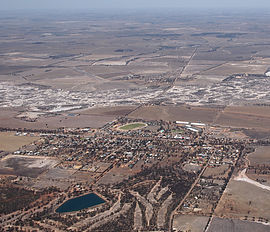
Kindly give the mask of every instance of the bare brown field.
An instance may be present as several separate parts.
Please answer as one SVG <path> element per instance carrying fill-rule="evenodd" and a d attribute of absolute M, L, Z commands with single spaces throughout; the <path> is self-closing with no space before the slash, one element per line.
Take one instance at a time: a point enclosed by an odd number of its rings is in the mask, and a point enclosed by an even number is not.
<path fill-rule="evenodd" d="M 249 128 L 270 129 L 270 107 L 260 106 L 229 106 L 224 109 L 224 110 L 217 119 L 215 123 L 222 125 L 235 127 L 242 128 Z"/>
<path fill-rule="evenodd" d="M 139 118 L 147 120 L 157 120 L 182 121 L 189 121 L 193 122 L 198 121 L 206 123 L 215 123 L 222 126 L 247 129 L 245 131 L 246 135 L 254 137 L 264 137 L 269 135 L 270 125 L 270 107 L 264 106 L 230 106 L 223 109 L 219 107 L 189 106 L 182 105 L 184 106 L 144 106 L 133 112 L 128 116 L 134 118 Z"/>
<path fill-rule="evenodd" d="M 263 117 L 270 118 L 270 106 L 260 106 L 249 105 L 245 106 L 229 106 L 225 108 L 224 112 L 231 113 L 240 113 L 244 115 L 253 116 Z"/>
<path fill-rule="evenodd" d="M 255 151 L 255 152 L 252 153 L 248 155 L 248 160 L 250 161 L 250 165 L 269 165 L 270 163 L 270 146 L 264 146 L 260 147 L 257 147 Z"/>
<path fill-rule="evenodd" d="M 177 231 L 185 231 L 200 232 L 204 232 L 204 230 L 206 226 L 209 219 L 209 217 L 198 216 L 192 215 L 175 215 L 173 222 L 173 228 Z"/>
<path fill-rule="evenodd" d="M 270 230 L 270 226 L 254 222 L 247 221 L 243 221 L 235 219 L 217 218 L 215 217 L 212 221 L 210 226 L 208 230 L 206 231 L 213 232 L 227 232 L 231 231 L 242 232 L 255 232 L 253 231 L 260 232 L 267 232 Z"/>
<path fill-rule="evenodd" d="M 7 175 L 26 176 L 35 178 L 45 171 L 53 167 L 59 163 L 58 159 L 54 159 L 46 157 L 36 157 L 38 156 L 33 157 L 29 156 L 13 155 L 9 155 L 5 157 L 0 161 L 0 174 Z"/>
<path fill-rule="evenodd" d="M 252 138 L 259 139 L 268 138 L 270 137 L 269 130 L 270 129 L 266 130 L 268 129 L 244 129 L 243 131 L 245 135 L 250 137 Z"/>
<path fill-rule="evenodd" d="M 0 150 L 6 151 L 10 152 L 18 150 L 21 147 L 25 145 L 27 145 L 39 139 L 39 137 L 23 136 L 16 136 L 14 132 L 0 132 Z"/>
<path fill-rule="evenodd" d="M 78 182 L 86 182 L 90 183 L 88 182 L 93 182 L 93 180 L 94 180 L 92 175 L 91 175 L 92 173 L 82 171 L 78 171 L 72 175 L 71 178 Z"/>
<path fill-rule="evenodd" d="M 187 106 L 144 106 L 133 112 L 129 115 L 128 116 L 132 118 L 138 118 L 148 120 L 157 120 L 178 121 L 201 122 L 208 123 L 212 123 L 214 119 L 218 113 L 220 109 L 218 108 L 205 107 Z"/>
<path fill-rule="evenodd" d="M 216 209 L 215 214 L 220 217 L 239 218 L 243 218 L 246 216 L 249 218 L 255 217 L 255 219 L 263 218 L 269 220 L 270 220 L 270 191 L 262 189 L 249 183 L 241 181 L 230 180 L 230 181 Z"/>
<path fill-rule="evenodd" d="M 219 66 L 208 71 L 203 71 L 202 73 L 206 75 L 222 75 L 227 76 L 240 73 L 263 74 L 264 74 L 267 69 L 269 64 L 267 65 L 268 64 L 261 65 L 263 64 L 257 65 L 259 64 L 248 64 L 250 63 L 243 61 L 245 62 L 232 62 Z"/>
<path fill-rule="evenodd" d="M 44 118 L 40 118 L 37 120 L 38 124 L 39 125 L 43 125 L 44 127 L 44 122 L 46 127 L 54 129 L 62 127 L 73 128 L 85 128 L 83 127 L 97 128 L 101 127 L 105 124 L 115 119 L 116 118 L 112 116 L 108 116 L 88 115 L 78 115 L 72 116 L 60 115 L 60 116 Z"/>
<path fill-rule="evenodd" d="M 73 115 L 68 113 L 64 113 L 59 115 L 49 116 L 42 116 L 35 121 L 31 122 L 25 121 L 15 117 L 19 114 L 18 111 L 9 109 L 1 110 L 0 113 L 0 127 L 7 128 L 15 128 L 38 129 L 56 129 L 61 127 L 74 128 L 84 128 L 82 127 L 98 128 L 115 119 L 118 115 L 120 116 L 125 114 L 129 112 L 124 109 L 119 111 L 115 108 L 112 112 L 108 110 L 102 114 L 103 113 L 94 113 L 93 109 L 90 114 L 87 112 L 82 114 L 76 113 Z"/>
<path fill-rule="evenodd" d="M 212 176 L 214 178 L 218 178 L 216 177 L 223 178 L 227 178 L 229 170 L 229 165 L 221 165 L 223 166 L 213 167 L 207 167 L 203 174 L 203 177 L 208 177 Z"/>
<path fill-rule="evenodd" d="M 247 172 L 246 174 L 248 178 L 249 178 L 256 181 L 258 180 L 264 184 L 262 185 L 269 186 L 270 186 L 270 175 L 268 174 L 269 175 L 265 174 L 267 175 L 261 174 L 255 174 L 249 173 Z"/>
<path fill-rule="evenodd" d="M 239 128 L 265 128 L 270 129 L 270 118 L 264 118 L 256 116 L 250 116 L 244 115 L 240 113 L 223 113 L 218 119 L 216 122 L 217 124 L 221 125 L 234 127 Z"/>
<path fill-rule="evenodd" d="M 135 106 L 117 106 L 113 107 L 110 107 L 94 108 L 81 111 L 77 111 L 82 115 L 90 115 L 107 116 L 112 116 L 119 117 L 124 116 L 132 111 L 137 107 Z"/>
<path fill-rule="evenodd" d="M 105 174 L 99 181 L 98 183 L 101 184 L 107 184 L 118 183 L 124 180 L 124 179 L 128 179 L 128 177 L 133 175 L 137 172 L 127 167 L 114 167 L 110 172 Z"/>

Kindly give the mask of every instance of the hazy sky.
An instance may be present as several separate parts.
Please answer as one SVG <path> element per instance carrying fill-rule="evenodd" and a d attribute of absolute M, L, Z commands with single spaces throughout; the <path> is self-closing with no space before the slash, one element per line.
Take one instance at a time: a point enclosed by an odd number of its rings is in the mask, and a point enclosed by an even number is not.
<path fill-rule="evenodd" d="M 115 8 L 153 8 L 161 8 L 165 7 L 170 8 L 189 8 L 193 7 L 200 8 L 251 8 L 270 8 L 270 0 L 0 0 L 0 10 L 28 9 L 78 9 Z"/>

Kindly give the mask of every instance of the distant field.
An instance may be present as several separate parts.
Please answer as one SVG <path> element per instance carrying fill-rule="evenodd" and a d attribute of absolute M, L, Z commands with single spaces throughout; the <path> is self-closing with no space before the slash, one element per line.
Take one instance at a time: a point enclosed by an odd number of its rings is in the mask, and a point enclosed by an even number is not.
<path fill-rule="evenodd" d="M 237 219 L 217 218 L 215 217 L 212 221 L 208 231 L 211 232 L 226 232 L 230 231 L 245 232 L 254 232 L 252 231 L 261 232 L 268 232 L 269 230 L 269 225 L 265 225 L 254 222 L 237 220 Z"/>
<path fill-rule="evenodd" d="M 56 115 L 49 117 L 44 117 L 42 116 L 34 122 L 28 122 L 15 117 L 19 114 L 15 110 L 9 109 L 0 108 L 0 127 L 9 128 L 16 128 L 39 129 L 56 129 L 60 127 L 72 127 L 70 128 L 85 127 L 98 128 L 111 121 L 115 119 L 116 116 L 110 115 L 105 115 L 97 114 L 99 115 L 91 114 L 84 114 L 79 111 L 78 115 L 70 116 L 68 112 L 63 114 Z M 78 112 L 75 110 L 75 114 Z"/>
<path fill-rule="evenodd" d="M 59 163 L 60 162 L 56 159 L 40 156 L 36 156 L 30 157 L 32 156 L 14 155 L 9 155 L 0 160 L 0 175 L 6 175 L 25 176 L 35 178 L 45 171 L 51 169 Z M 58 177 L 58 175 L 60 173 L 56 173 Z"/>
<path fill-rule="evenodd" d="M 264 146 L 256 148 L 256 151 L 248 155 L 248 160 L 249 160 L 251 165 L 264 165 L 262 164 L 269 165 L 270 163 L 270 147 L 268 146 Z"/>
<path fill-rule="evenodd" d="M 223 176 L 227 177 L 228 175 L 229 170 L 230 172 L 229 165 L 221 165 L 223 166 L 213 167 L 207 167 L 204 173 L 203 172 L 203 177 L 209 177 L 211 176 L 216 178 L 219 177 L 225 177 Z"/>
<path fill-rule="evenodd" d="M 27 145 L 33 142 L 38 139 L 38 137 L 22 136 L 15 136 L 14 132 L 1 132 L 0 135 L 0 150 L 6 151 L 10 152 L 15 151 L 21 147 L 25 145 Z"/>
<path fill-rule="evenodd" d="M 128 124 L 118 128 L 121 130 L 132 130 L 144 127 L 147 125 L 144 123 L 131 123 L 133 124 Z"/>
<path fill-rule="evenodd" d="M 204 107 L 188 106 L 182 105 L 184 106 L 144 106 L 134 111 L 130 114 L 129 115 L 130 118 L 138 118 L 146 120 L 156 120 L 179 121 L 199 122 L 208 123 L 212 123 L 221 109 L 217 107 L 216 108 L 208 107 Z"/>
<path fill-rule="evenodd" d="M 270 130 L 270 107 L 264 106 L 229 106 L 224 109 L 224 110 L 217 119 L 216 122 L 218 124 L 228 126 L 246 128 L 257 128 Z"/>
<path fill-rule="evenodd" d="M 270 191 L 265 190 L 246 182 L 240 181 L 230 180 L 230 181 L 216 209 L 215 214 L 220 217 L 239 218 L 243 218 L 246 216 L 249 218 L 255 217 L 257 220 L 261 217 L 265 219 L 270 220 Z"/>
<path fill-rule="evenodd" d="M 199 232 L 203 232 L 206 226 L 209 219 L 208 217 L 191 215 L 176 215 L 173 221 L 173 228 L 177 229 L 177 231 L 186 231 Z"/>

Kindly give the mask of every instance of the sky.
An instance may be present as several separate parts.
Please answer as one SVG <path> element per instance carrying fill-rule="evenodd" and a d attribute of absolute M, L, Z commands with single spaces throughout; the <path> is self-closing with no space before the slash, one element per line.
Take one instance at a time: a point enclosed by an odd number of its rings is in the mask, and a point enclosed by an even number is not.
<path fill-rule="evenodd" d="M 0 0 L 0 10 L 10 10 L 27 9 L 25 10 L 34 9 L 40 9 L 38 10 L 47 9 L 121 9 L 125 8 L 129 9 L 146 8 L 270 8 L 270 0 Z"/>

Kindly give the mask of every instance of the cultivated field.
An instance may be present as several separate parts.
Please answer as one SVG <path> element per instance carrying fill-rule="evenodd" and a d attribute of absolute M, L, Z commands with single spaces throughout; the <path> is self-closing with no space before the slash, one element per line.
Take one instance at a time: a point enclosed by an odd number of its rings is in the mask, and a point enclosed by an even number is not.
<path fill-rule="evenodd" d="M 217 207 L 215 212 L 217 216 L 223 217 L 236 218 L 243 218 L 247 217 L 250 221 L 254 217 L 256 221 L 260 218 L 267 219 L 265 220 L 270 220 L 270 191 L 258 187 L 249 183 L 241 181 L 238 181 L 231 179 Z"/>
<path fill-rule="evenodd" d="M 18 155 L 9 155 L 5 157 L 0 161 L 0 174 L 5 175 L 9 175 L 24 176 L 33 177 L 35 178 L 42 173 L 58 164 L 58 162 L 56 159 L 52 159 L 47 157 L 34 157 Z"/>
<path fill-rule="evenodd" d="M 255 152 L 252 153 L 248 155 L 248 159 L 250 163 L 250 165 L 269 165 L 270 163 L 270 147 L 268 146 L 263 146 L 261 147 L 257 147 L 255 151 Z"/>
<path fill-rule="evenodd" d="M 142 107 L 137 110 L 136 110 L 129 115 L 129 117 L 134 118 L 141 118 L 147 120 L 161 120 L 159 119 L 170 121 L 183 121 L 196 122 L 201 121 L 199 122 L 209 123 L 213 122 L 214 119 L 218 113 L 220 109 L 218 108 L 204 107 L 184 106 L 186 105 L 182 106 L 146 106 Z"/>
<path fill-rule="evenodd" d="M 0 150 L 10 152 L 15 151 L 21 147 L 25 145 L 27 145 L 39 139 L 39 137 L 29 136 L 30 135 L 24 136 L 25 135 L 16 136 L 14 132 L 0 132 Z"/>
<path fill-rule="evenodd" d="M 230 231 L 245 232 L 255 232 L 253 231 L 260 232 L 268 232 L 269 230 L 269 225 L 260 224 L 260 223 L 246 221 L 234 219 L 218 218 L 215 217 L 212 221 L 210 226 L 208 230 L 210 232 L 226 232 Z"/>
<path fill-rule="evenodd" d="M 209 217 L 198 216 L 192 215 L 177 215 L 174 217 L 173 224 L 173 228 L 177 230 L 175 231 L 185 231 L 200 232 L 204 232 L 208 221 L 209 219 Z"/>

